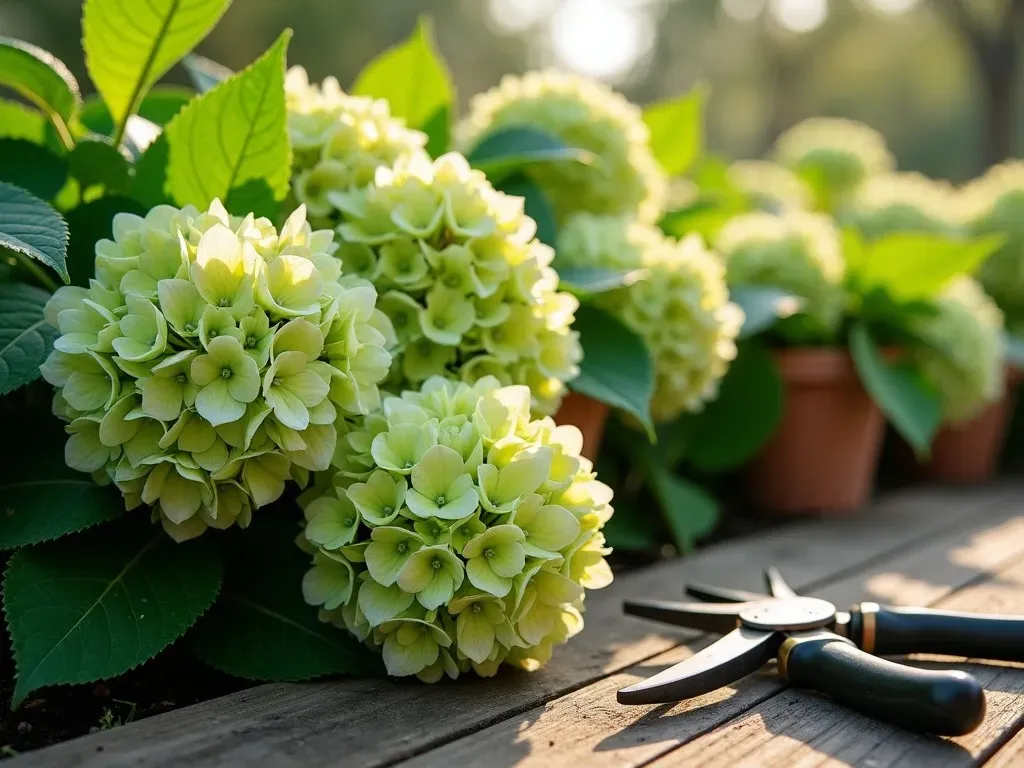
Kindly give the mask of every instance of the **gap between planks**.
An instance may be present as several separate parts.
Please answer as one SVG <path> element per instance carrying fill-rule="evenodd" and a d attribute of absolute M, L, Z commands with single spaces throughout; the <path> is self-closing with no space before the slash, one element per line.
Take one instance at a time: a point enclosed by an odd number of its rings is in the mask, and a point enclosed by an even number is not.
<path fill-rule="evenodd" d="M 758 673 L 732 686 L 683 703 L 626 707 L 616 704 L 615 691 L 682 660 L 714 640 L 716 636 L 673 649 L 583 689 L 410 760 L 417 766 L 489 766 L 493 765 L 540 766 L 556 764 L 598 766 L 641 766 L 690 742 L 694 742 L 686 760 L 670 764 L 705 766 L 702 735 L 772 698 L 783 699 L 792 693 L 807 700 L 799 716 L 817 720 L 819 705 L 828 704 L 822 714 L 835 713 L 833 724 L 842 722 L 850 711 L 809 694 L 784 691 L 784 684 L 773 674 Z M 1024 558 L 1024 507 L 1006 506 L 973 518 L 969 544 L 964 530 L 952 530 L 911 551 L 877 560 L 872 567 L 810 592 L 843 607 L 863 599 L 906 605 L 929 605 L 948 597 L 952 593 L 990 575 L 989 571 Z M 723 766 L 737 765 L 732 754 Z M 886 759 L 873 765 L 890 765 Z M 784 710 L 793 705 L 786 699 Z M 791 765 L 783 759 L 777 765 Z"/>
<path fill-rule="evenodd" d="M 836 587 L 836 602 L 851 602 L 861 595 L 850 583 L 858 571 L 899 557 L 934 540 L 956 536 L 999 514 L 1021 496 L 1021 486 L 1009 484 L 981 490 L 928 489 L 892 495 L 861 516 L 789 525 L 750 539 L 708 548 L 691 557 L 646 568 L 620 577 L 611 587 L 587 597 L 587 630 L 557 652 L 549 667 L 537 674 L 506 672 L 492 680 L 467 680 L 434 686 L 373 680 L 262 686 L 28 754 L 8 762 L 9 768 L 62 766 L 224 766 L 387 765 L 524 713 L 676 646 L 697 633 L 682 636 L 666 627 L 643 623 L 622 615 L 621 600 L 630 594 L 678 599 L 683 581 L 696 580 L 743 588 L 759 585 L 761 568 L 770 563 L 778 565 L 793 585 L 805 590 L 839 579 L 849 594 Z"/>

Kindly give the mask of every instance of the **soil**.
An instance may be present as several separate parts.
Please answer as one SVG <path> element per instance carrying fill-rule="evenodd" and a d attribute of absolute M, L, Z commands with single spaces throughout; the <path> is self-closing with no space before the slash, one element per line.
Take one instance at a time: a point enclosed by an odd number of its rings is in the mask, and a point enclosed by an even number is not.
<path fill-rule="evenodd" d="M 34 693 L 14 712 L 9 705 L 13 689 L 13 665 L 7 631 L 0 632 L 0 760 L 95 731 L 111 728 L 133 721 L 244 689 L 252 683 L 231 677 L 203 665 L 183 647 L 173 646 L 148 663 L 123 675 L 100 683 L 45 688 Z"/>

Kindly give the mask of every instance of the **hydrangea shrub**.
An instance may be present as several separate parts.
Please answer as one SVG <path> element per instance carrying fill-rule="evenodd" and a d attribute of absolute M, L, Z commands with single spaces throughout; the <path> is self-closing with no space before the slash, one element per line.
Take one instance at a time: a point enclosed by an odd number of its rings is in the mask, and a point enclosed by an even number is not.
<path fill-rule="evenodd" d="M 649 132 L 639 108 L 599 82 L 560 71 L 536 71 L 520 76 L 506 75 L 496 88 L 471 98 L 469 115 L 457 126 L 456 138 L 463 150 L 469 150 L 486 135 L 498 129 L 514 126 L 531 126 L 547 131 L 563 140 L 567 145 L 591 152 L 594 159 L 590 164 L 564 163 L 542 164 L 530 169 L 529 174 L 546 192 L 559 219 L 564 220 L 574 212 L 631 216 L 648 223 L 654 223 L 663 212 L 668 189 L 667 179 L 651 150 Z"/>
<path fill-rule="evenodd" d="M 560 231 L 558 249 L 560 262 L 569 266 L 643 270 L 644 278 L 634 283 L 597 296 L 595 300 L 643 338 L 655 363 L 655 390 L 650 404 L 654 421 L 669 421 L 685 411 L 700 410 L 704 403 L 716 396 L 719 381 L 736 355 L 735 339 L 743 323 L 743 311 L 729 300 L 724 268 L 716 255 L 705 249 L 698 235 L 679 241 L 664 236 L 657 228 L 618 217 L 578 214 Z"/>
<path fill-rule="evenodd" d="M 253 510 L 280 497 L 288 479 L 328 468 L 336 448 L 338 418 L 368 412 L 379 405 L 378 383 L 387 375 L 394 335 L 388 319 L 375 308 L 376 290 L 364 281 L 342 279 L 332 231 L 312 231 L 300 206 L 278 232 L 268 219 L 230 217 L 217 200 L 206 211 L 158 205 L 144 217 L 123 213 L 114 217 L 113 238 L 96 244 L 95 275 L 88 287 L 62 287 L 46 306 L 46 318 L 61 332 L 41 373 L 56 388 L 54 411 L 67 422 L 66 464 L 117 486 L 130 510 L 146 503 L 174 539 L 196 537 L 209 527 L 247 526 Z"/>
<path fill-rule="evenodd" d="M 1003 314 L 975 279 L 964 277 L 954 281 L 935 302 L 935 313 L 915 319 L 910 330 L 923 344 L 914 346 L 913 356 L 923 375 L 939 393 L 944 423 L 961 423 L 975 417 L 988 405 L 1002 397 L 1005 383 L 1003 353 Z"/>
<path fill-rule="evenodd" d="M 961 231 L 958 200 L 954 188 L 948 182 L 935 180 L 915 172 L 892 172 L 871 177 L 861 184 L 851 199 L 847 218 L 867 239 L 872 240 L 897 232 L 918 232 L 945 235 L 956 235 Z"/>
<path fill-rule="evenodd" d="M 401 159 L 423 153 L 427 138 L 424 133 L 407 128 L 403 120 L 393 117 L 387 100 L 346 94 L 335 77 L 326 77 L 321 84 L 310 83 L 305 68 L 294 66 L 288 70 L 285 82 L 288 132 L 293 148 L 292 194 L 296 202 L 305 205 L 311 222 L 319 226 L 335 226 L 341 214 L 328 197 L 329 192 L 343 192 L 364 187 L 373 182 L 377 168 L 391 166 Z"/>
<path fill-rule="evenodd" d="M 306 601 L 320 607 L 320 616 L 381 651 L 388 673 L 434 681 L 470 671 L 489 677 L 505 662 L 530 670 L 545 664 L 554 648 L 583 629 L 584 589 L 603 587 L 611 581 L 602 527 L 612 514 L 610 489 L 596 479 L 590 462 L 579 455 L 583 437 L 574 426 L 556 426 L 550 418 L 530 420 L 530 391 L 524 386 L 501 387 L 497 378 L 485 377 L 471 385 L 433 376 L 417 390 L 386 398 L 380 411 L 355 421 L 347 435 L 344 466 L 305 499 L 306 524 L 299 544 L 313 554 L 313 564 L 302 582 Z"/>
<path fill-rule="evenodd" d="M 778 214 L 759 212 L 741 215 L 729 221 L 721 230 L 716 241 L 716 247 L 725 261 L 729 285 L 766 285 L 781 288 L 802 301 L 800 313 L 782 321 L 778 327 L 780 333 L 796 342 L 828 341 L 833 339 L 843 314 L 845 301 L 842 283 L 846 269 L 838 231 L 831 218 L 826 215 L 794 210 Z"/>
<path fill-rule="evenodd" d="M 754 208 L 776 212 L 789 209 L 807 209 L 813 205 L 813 192 L 806 182 L 791 170 L 774 162 L 759 160 L 740 160 L 731 164 L 727 171 L 727 179 L 734 187 L 747 196 Z"/>
<path fill-rule="evenodd" d="M 421 154 L 377 171 L 374 183 L 364 189 L 328 193 L 328 198 L 345 214 L 339 229 L 339 251 L 346 273 L 356 272 L 374 283 L 380 295 L 379 308 L 391 318 L 398 340 L 397 354 L 387 386 L 394 392 L 415 387 L 435 375 L 446 375 L 469 382 L 491 375 L 506 384 L 525 384 L 531 388 L 537 413 L 552 414 L 566 391 L 565 382 L 575 377 L 582 354 L 577 333 L 570 329 L 579 302 L 570 294 L 558 291 L 558 274 L 550 267 L 554 252 L 535 238 L 536 223 L 524 214 L 524 200 L 497 192 L 480 172 L 472 169 L 461 155 L 450 153 L 432 162 Z"/>
<path fill-rule="evenodd" d="M 998 234 L 1007 238 L 1002 247 L 985 262 L 980 271 L 979 278 L 987 292 L 1007 314 L 1007 319 L 1013 326 L 1019 326 L 1024 318 L 1024 161 L 1011 161 L 991 167 L 983 176 L 964 187 L 960 193 L 962 220 L 971 233 L 979 235 Z"/>

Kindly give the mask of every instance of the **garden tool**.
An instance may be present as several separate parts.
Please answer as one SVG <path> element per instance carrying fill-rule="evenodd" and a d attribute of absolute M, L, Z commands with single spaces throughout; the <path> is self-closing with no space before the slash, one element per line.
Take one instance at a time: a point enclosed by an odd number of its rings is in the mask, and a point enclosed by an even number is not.
<path fill-rule="evenodd" d="M 796 687 L 816 690 L 853 709 L 910 729 L 939 735 L 963 735 L 979 727 L 985 713 L 984 690 L 975 678 L 963 671 L 919 669 L 878 657 L 919 653 L 1024 662 L 1024 615 L 1016 617 L 880 605 L 863 601 L 846 612 L 822 599 L 799 596 L 773 567 L 764 572 L 769 595 L 693 584 L 685 589 L 690 596 L 706 602 L 679 602 L 629 599 L 624 606 L 628 614 L 725 636 L 686 660 L 618 692 L 618 701 L 623 704 L 666 703 L 699 696 L 734 682 L 775 658 L 780 676 Z"/>

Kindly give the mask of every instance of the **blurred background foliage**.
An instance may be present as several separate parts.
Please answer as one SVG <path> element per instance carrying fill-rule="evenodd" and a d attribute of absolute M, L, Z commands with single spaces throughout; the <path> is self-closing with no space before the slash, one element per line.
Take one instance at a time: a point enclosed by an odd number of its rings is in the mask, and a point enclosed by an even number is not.
<path fill-rule="evenodd" d="M 845 116 L 863 121 L 884 132 L 901 167 L 960 182 L 973 176 L 990 163 L 1019 153 L 1024 145 L 1024 0 L 243 0 L 235 4 L 197 52 L 235 69 L 254 60 L 286 25 L 296 30 L 288 61 L 306 66 L 312 79 L 334 74 L 347 87 L 360 67 L 381 50 L 407 36 L 421 13 L 433 17 L 439 45 L 451 68 L 463 107 L 471 96 L 496 84 L 502 75 L 543 66 L 557 66 L 607 80 L 640 104 L 677 94 L 702 81 L 710 86 L 706 139 L 710 150 L 733 157 L 760 156 L 782 130 L 810 115 Z M 85 82 L 78 0 L 0 0 L 0 34 L 27 40 L 55 53 Z M 169 79 L 187 83 L 184 74 L 176 70 Z"/>

